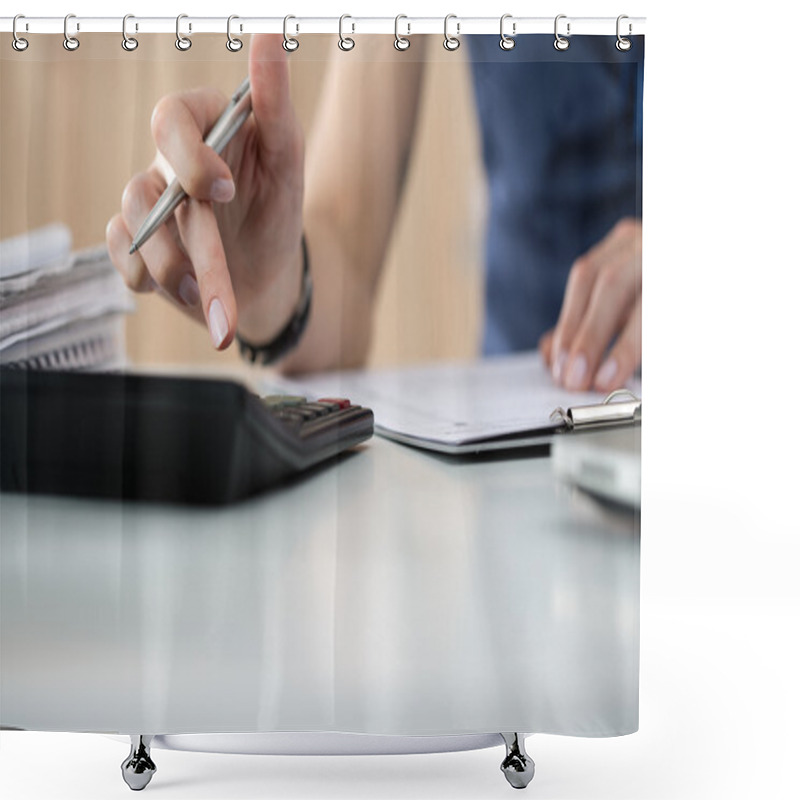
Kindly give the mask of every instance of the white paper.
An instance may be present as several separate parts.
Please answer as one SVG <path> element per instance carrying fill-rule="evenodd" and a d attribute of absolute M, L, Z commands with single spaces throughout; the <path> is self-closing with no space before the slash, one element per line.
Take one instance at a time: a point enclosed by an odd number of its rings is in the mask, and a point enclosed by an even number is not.
<path fill-rule="evenodd" d="M 124 319 L 117 311 L 93 318 L 85 317 L 65 325 L 36 334 L 32 332 L 12 345 L 0 347 L 0 363 L 35 369 L 81 369 L 104 370 L 120 369 L 126 366 Z"/>
<path fill-rule="evenodd" d="M 554 424 L 550 418 L 555 408 L 601 403 L 605 396 L 594 392 L 569 392 L 555 385 L 550 373 L 537 351 L 470 362 L 443 362 L 390 370 L 362 370 L 310 375 L 297 381 L 280 381 L 284 388 L 313 397 L 344 397 L 374 410 L 376 432 L 423 446 L 458 447 L 508 434 L 553 432 Z M 637 380 L 627 387 L 640 397 L 641 387 Z"/>
<path fill-rule="evenodd" d="M 46 265 L 62 263 L 69 255 L 72 241 L 70 229 L 62 223 L 54 223 L 20 235 L 0 240 L 0 279 L 4 280 L 40 269 Z"/>
<path fill-rule="evenodd" d="M 124 340 L 121 335 L 120 315 L 133 309 L 132 296 L 111 263 L 105 246 L 101 245 L 73 253 L 69 252 L 71 233 L 65 226 L 56 224 L 2 242 L 2 268 L 0 272 L 0 363 L 34 366 L 85 368 L 122 363 L 124 359 Z"/>
<path fill-rule="evenodd" d="M 96 274 L 114 271 L 105 245 L 99 245 L 66 255 L 20 274 L 0 279 L 0 308 L 5 308 L 16 303 L 29 299 L 34 293 L 53 292 L 66 285 L 77 283 Z"/>
<path fill-rule="evenodd" d="M 132 302 L 119 275 L 110 272 L 82 283 L 63 287 L 57 292 L 33 298 L 12 308 L 4 309 L 0 323 L 0 350 L 26 339 L 35 337 L 82 319 L 95 318 L 114 311 L 121 313 L 132 309 Z"/>

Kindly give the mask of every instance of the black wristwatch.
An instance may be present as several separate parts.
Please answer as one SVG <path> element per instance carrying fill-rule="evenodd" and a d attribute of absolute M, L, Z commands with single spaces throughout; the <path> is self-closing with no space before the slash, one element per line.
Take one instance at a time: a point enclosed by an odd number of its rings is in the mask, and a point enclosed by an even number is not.
<path fill-rule="evenodd" d="M 285 326 L 270 342 L 263 344 L 255 344 L 243 339 L 237 332 L 236 337 L 238 342 L 241 356 L 252 363 L 258 363 L 265 365 L 275 362 L 296 346 L 306 328 L 311 309 L 312 289 L 308 252 L 305 236 L 303 235 L 301 242 L 303 265 L 301 295 L 291 317 Z"/>

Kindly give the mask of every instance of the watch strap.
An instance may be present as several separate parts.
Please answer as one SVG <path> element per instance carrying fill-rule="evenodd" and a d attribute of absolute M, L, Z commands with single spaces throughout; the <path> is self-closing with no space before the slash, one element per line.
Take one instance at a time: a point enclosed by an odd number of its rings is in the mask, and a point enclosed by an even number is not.
<path fill-rule="evenodd" d="M 289 320 L 282 330 L 270 341 L 264 344 L 257 344 L 247 341 L 237 333 L 236 338 L 238 342 L 241 356 L 247 361 L 264 365 L 273 363 L 281 358 L 297 345 L 307 325 L 311 307 L 312 289 L 307 243 L 304 234 L 301 240 L 303 265 L 301 295 Z"/>

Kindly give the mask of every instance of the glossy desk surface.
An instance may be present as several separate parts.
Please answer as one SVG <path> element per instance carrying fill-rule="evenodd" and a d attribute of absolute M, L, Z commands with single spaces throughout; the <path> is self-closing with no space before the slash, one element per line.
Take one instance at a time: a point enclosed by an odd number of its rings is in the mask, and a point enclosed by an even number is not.
<path fill-rule="evenodd" d="M 181 733 L 315 730 L 407 735 L 519 731 L 601 736 L 632 732 L 638 725 L 639 582 L 639 518 L 630 511 L 614 511 L 553 479 L 549 458 L 519 453 L 508 458 L 460 460 L 433 455 L 375 438 L 333 468 L 323 468 L 293 484 L 230 508 L 202 509 L 5 494 L 0 499 L 0 725 L 25 729 L 141 733 Z"/>

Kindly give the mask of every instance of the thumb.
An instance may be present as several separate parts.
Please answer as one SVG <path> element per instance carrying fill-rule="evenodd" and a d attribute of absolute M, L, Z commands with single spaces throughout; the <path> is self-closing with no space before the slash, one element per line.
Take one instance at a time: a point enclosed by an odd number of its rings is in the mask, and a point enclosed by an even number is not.
<path fill-rule="evenodd" d="M 296 134 L 296 123 L 290 95 L 287 55 L 282 46 L 284 38 L 278 34 L 253 35 L 249 55 L 249 71 L 253 112 L 261 143 L 269 151 L 281 151 L 289 145 Z"/>

